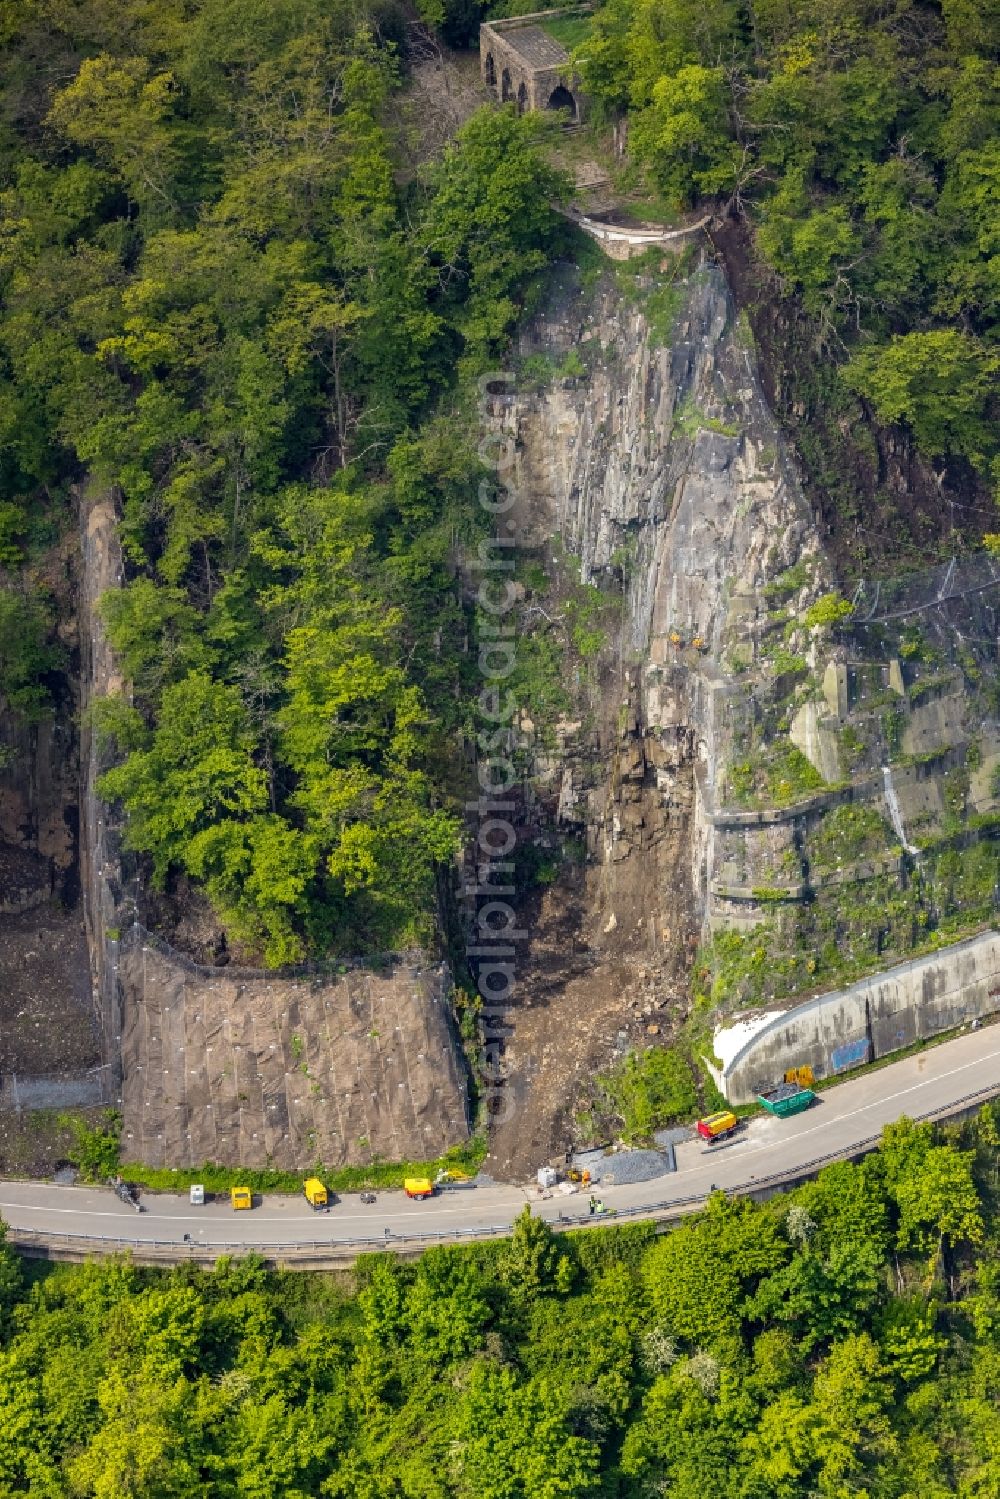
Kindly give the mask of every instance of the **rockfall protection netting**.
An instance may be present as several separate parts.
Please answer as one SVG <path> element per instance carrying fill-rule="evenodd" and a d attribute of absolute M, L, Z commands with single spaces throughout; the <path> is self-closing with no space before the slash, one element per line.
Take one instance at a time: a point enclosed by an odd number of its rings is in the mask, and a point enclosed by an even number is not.
<path fill-rule="evenodd" d="M 854 612 L 845 630 L 862 650 L 874 656 L 891 655 L 911 645 L 919 634 L 951 663 L 961 664 L 964 652 L 993 662 L 997 657 L 1000 628 L 1000 562 L 985 552 L 911 574 L 883 580 L 861 580 L 852 597 Z"/>
<path fill-rule="evenodd" d="M 123 950 L 119 969 L 124 998 L 124 1158 L 155 1166 L 196 1166 L 206 1163 L 295 1170 L 319 1161 L 328 1166 L 383 1160 L 430 1159 L 469 1137 L 466 1084 L 450 1023 L 445 969 L 400 961 L 382 972 L 358 967 L 329 977 L 264 976 L 202 967 L 186 961 L 137 928 Z"/>

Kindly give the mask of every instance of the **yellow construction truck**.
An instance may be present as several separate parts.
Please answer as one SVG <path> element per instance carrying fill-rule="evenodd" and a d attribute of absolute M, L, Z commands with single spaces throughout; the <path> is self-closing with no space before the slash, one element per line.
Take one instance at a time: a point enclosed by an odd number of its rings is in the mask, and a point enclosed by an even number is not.
<path fill-rule="evenodd" d="M 231 1204 L 234 1211 L 244 1210 L 248 1210 L 252 1208 L 252 1193 L 250 1188 L 246 1187 L 231 1187 Z"/>
<path fill-rule="evenodd" d="M 406 1178 L 403 1184 L 405 1195 L 411 1199 L 423 1199 L 433 1197 L 435 1192 L 435 1186 L 429 1178 Z"/>
<path fill-rule="evenodd" d="M 718 1112 L 698 1120 L 696 1126 L 697 1134 L 711 1145 L 721 1140 L 730 1138 L 741 1126 L 742 1122 L 729 1110 Z"/>
<path fill-rule="evenodd" d="M 327 1190 L 321 1180 L 315 1177 L 305 1180 L 303 1185 L 305 1197 L 315 1212 L 326 1209 L 329 1205 L 329 1199 Z"/>

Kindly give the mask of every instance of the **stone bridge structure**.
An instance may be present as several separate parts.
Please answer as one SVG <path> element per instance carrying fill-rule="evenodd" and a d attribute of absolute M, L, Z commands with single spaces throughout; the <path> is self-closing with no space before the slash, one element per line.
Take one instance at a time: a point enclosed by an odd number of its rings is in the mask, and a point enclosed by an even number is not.
<path fill-rule="evenodd" d="M 586 104 L 569 66 L 569 55 L 565 47 L 540 24 L 550 15 L 566 16 L 577 11 L 565 11 L 541 12 L 514 18 L 495 20 L 480 27 L 480 59 L 482 80 L 498 100 L 515 104 L 519 113 L 549 109 L 565 111 L 572 125 L 584 119 Z"/>

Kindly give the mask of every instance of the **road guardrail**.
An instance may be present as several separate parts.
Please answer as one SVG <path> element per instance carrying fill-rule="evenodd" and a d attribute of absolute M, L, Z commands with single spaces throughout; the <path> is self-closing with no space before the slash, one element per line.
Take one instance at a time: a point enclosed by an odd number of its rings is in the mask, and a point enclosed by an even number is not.
<path fill-rule="evenodd" d="M 431 1245 L 508 1236 L 513 1225 L 509 1222 L 495 1225 L 474 1225 L 409 1233 L 384 1230 L 382 1234 L 258 1244 L 241 1241 L 183 1242 L 174 1240 L 8 1227 L 7 1241 L 23 1253 L 74 1258 L 92 1248 L 103 1254 L 134 1252 L 171 1263 L 212 1260 L 231 1254 L 257 1253 L 266 1260 L 292 1265 L 299 1258 L 306 1264 L 321 1259 L 352 1258 L 361 1253 L 403 1249 L 417 1250 Z M 557 1231 L 596 1227 L 624 1219 L 643 1219 L 666 1223 L 704 1205 L 710 1195 L 703 1192 L 656 1202 L 622 1207 L 604 1215 L 573 1215 L 562 1212 L 546 1221 Z M 830 1152 L 794 1167 L 763 1177 L 751 1176 L 747 1182 L 726 1190 L 726 1195 L 735 1198 L 770 1193 L 809 1178 L 828 1164 L 863 1156 L 879 1146 L 881 1131 L 841 1150 Z M 917 1122 L 945 1119 L 966 1113 L 1000 1093 L 1000 1084 L 992 1084 L 943 1106 L 909 1116 Z"/>

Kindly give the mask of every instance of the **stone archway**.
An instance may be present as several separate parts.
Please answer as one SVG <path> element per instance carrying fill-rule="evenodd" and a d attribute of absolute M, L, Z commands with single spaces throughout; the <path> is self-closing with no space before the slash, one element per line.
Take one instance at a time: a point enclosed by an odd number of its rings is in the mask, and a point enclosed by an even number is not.
<path fill-rule="evenodd" d="M 495 92 L 496 88 L 496 71 L 493 57 L 491 53 L 487 53 L 485 60 L 485 80 L 489 88 Z"/>
<path fill-rule="evenodd" d="M 519 114 L 524 114 L 528 107 L 528 92 L 525 84 L 522 80 L 517 92 L 517 109 Z"/>
<path fill-rule="evenodd" d="M 564 86 L 560 84 L 550 94 L 546 107 L 551 110 L 560 111 L 568 111 L 571 121 L 575 122 L 577 118 L 577 107 L 573 94 Z"/>
<path fill-rule="evenodd" d="M 510 70 L 504 67 L 501 78 L 501 93 L 500 97 L 502 102 L 510 102 L 514 100 L 514 95 Z"/>

